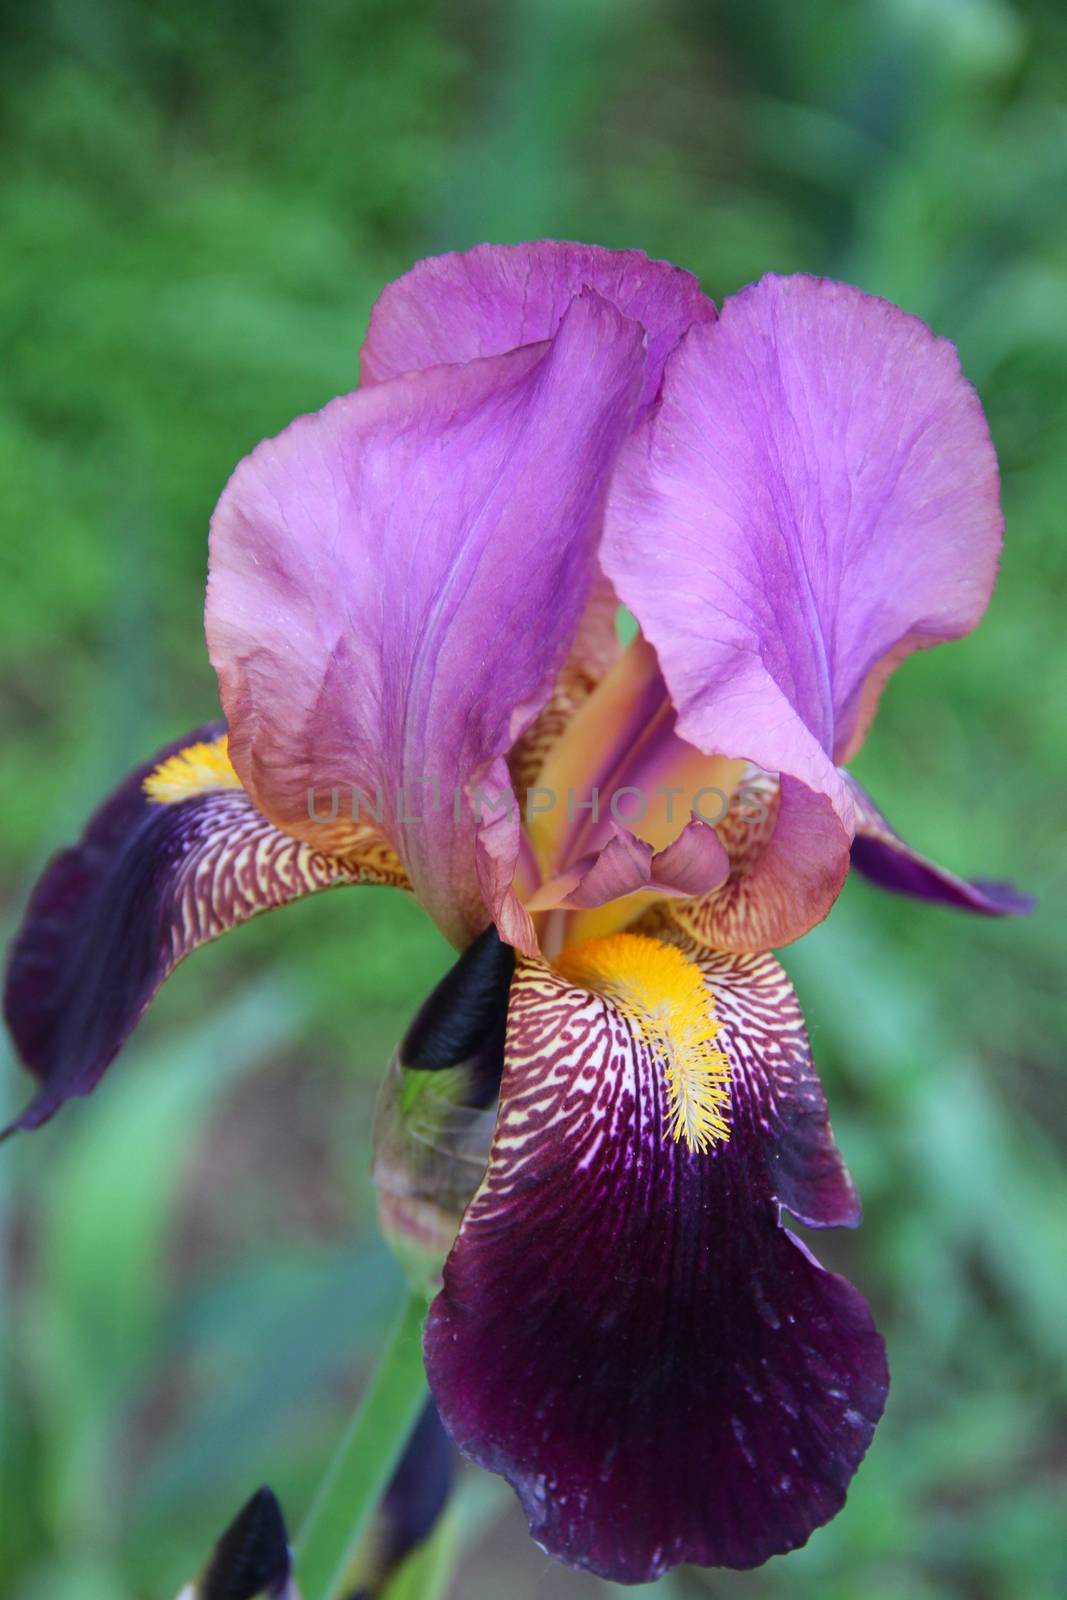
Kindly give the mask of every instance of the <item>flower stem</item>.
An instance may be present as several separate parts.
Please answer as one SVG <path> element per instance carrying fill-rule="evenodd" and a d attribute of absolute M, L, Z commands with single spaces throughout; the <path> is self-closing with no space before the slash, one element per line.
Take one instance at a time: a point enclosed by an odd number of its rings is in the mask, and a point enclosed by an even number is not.
<path fill-rule="evenodd" d="M 411 1293 L 407 1299 L 366 1392 L 324 1476 L 299 1535 L 296 1550 L 296 1577 L 302 1600 L 337 1600 L 360 1542 L 395 1469 L 427 1395 L 422 1354 L 421 1331 L 427 1304 L 422 1293 Z"/>

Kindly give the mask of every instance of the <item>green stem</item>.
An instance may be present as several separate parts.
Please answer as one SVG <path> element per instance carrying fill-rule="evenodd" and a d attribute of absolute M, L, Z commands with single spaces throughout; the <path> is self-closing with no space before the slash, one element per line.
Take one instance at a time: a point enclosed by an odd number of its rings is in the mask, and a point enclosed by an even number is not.
<path fill-rule="evenodd" d="M 352 1562 L 372 1516 L 392 1476 L 428 1393 L 422 1357 L 421 1331 L 426 1309 L 425 1296 L 414 1292 L 408 1298 L 364 1396 L 321 1483 L 298 1538 L 296 1550 L 296 1577 L 302 1600 L 338 1600 Z"/>

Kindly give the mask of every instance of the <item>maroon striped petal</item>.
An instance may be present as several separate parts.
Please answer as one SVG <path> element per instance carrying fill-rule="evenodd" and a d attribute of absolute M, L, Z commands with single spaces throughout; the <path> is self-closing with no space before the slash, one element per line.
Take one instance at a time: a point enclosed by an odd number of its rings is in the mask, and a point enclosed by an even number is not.
<path fill-rule="evenodd" d="M 782 970 L 770 955 L 712 955 L 680 940 L 712 992 L 731 1073 L 730 1137 L 701 1155 L 664 1136 L 667 1100 L 661 1063 L 620 1010 L 536 961 L 520 962 L 513 987 L 500 1117 L 487 1176 L 465 1217 L 426 1327 L 427 1369 L 442 1416 L 458 1446 L 480 1464 L 505 1475 L 519 1495 L 535 1538 L 551 1555 L 619 1582 L 647 1582 L 678 1563 L 749 1567 L 797 1546 L 838 1511 L 883 1407 L 887 1381 L 884 1350 L 863 1297 L 843 1279 L 824 1270 L 780 1223 L 781 1206 L 815 1226 L 855 1225 L 858 1200 L 834 1145 L 797 1002 Z M 671 925 L 663 920 L 645 927 L 666 937 Z"/>
<path fill-rule="evenodd" d="M 857 829 L 851 851 L 851 866 L 879 886 L 893 892 L 987 916 L 1024 915 L 1034 909 L 1035 899 L 1008 882 L 962 879 L 914 851 L 895 831 L 867 793 L 850 774 L 846 776 L 854 798 Z"/>
<path fill-rule="evenodd" d="M 809 812 L 819 799 L 794 781 L 749 768 L 718 831 L 729 857 L 730 871 L 724 883 L 709 893 L 675 908 L 676 918 L 697 941 L 718 949 L 749 950 L 781 946 L 795 938 L 830 908 L 841 882 L 824 876 L 817 831 L 806 826 Z M 884 889 L 988 916 L 1026 914 L 1035 901 L 1009 883 L 962 879 L 915 852 L 896 832 L 850 773 L 842 773 L 854 804 L 856 829 L 849 865 Z"/>
<path fill-rule="evenodd" d="M 325 854 L 280 832 L 258 812 L 228 763 L 224 724 L 211 724 L 170 745 L 132 773 L 91 818 L 79 843 L 55 856 L 38 882 L 10 955 L 4 998 L 5 1017 L 23 1062 L 40 1081 L 38 1096 L 6 1132 L 40 1126 L 71 1096 L 88 1094 L 119 1050 L 165 979 L 186 954 L 254 915 L 320 889 L 343 883 L 368 882 L 407 886 L 398 861 L 380 839 L 368 832 L 359 850 L 342 858 Z"/>

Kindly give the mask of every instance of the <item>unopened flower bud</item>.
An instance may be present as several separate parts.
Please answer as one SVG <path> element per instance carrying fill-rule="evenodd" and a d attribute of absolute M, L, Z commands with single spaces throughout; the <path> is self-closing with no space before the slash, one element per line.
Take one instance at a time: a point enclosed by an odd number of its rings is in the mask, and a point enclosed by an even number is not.
<path fill-rule="evenodd" d="M 300 1600 L 292 1579 L 292 1560 L 284 1520 L 276 1498 L 269 1488 L 263 1486 L 247 1502 L 222 1535 L 201 1578 L 181 1591 L 178 1600 Z"/>
<path fill-rule="evenodd" d="M 491 927 L 463 954 L 421 1008 L 393 1058 L 379 1097 L 375 1128 L 374 1180 L 378 1188 L 381 1229 L 415 1286 L 432 1293 L 439 1285 L 441 1270 L 465 1210 L 485 1173 L 493 1134 L 502 1064 L 508 995 L 515 954 Z"/>

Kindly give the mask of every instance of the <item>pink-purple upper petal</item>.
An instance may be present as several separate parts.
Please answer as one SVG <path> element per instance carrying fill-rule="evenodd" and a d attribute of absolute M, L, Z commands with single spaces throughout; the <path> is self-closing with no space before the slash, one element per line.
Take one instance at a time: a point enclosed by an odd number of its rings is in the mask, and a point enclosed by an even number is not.
<path fill-rule="evenodd" d="M 593 577 L 607 475 L 631 423 L 644 368 L 642 329 L 590 291 L 576 298 L 552 341 L 460 366 L 415 373 L 339 399 L 261 444 L 235 471 L 214 515 L 205 626 L 230 729 L 230 759 L 256 804 L 279 828 L 322 845 L 342 829 L 352 787 L 386 813 L 380 826 L 403 860 L 413 886 L 450 937 L 461 945 L 486 924 L 476 870 L 478 783 L 543 705 L 576 629 Z M 342 816 L 326 824 L 309 816 L 308 792 L 328 819 L 336 789 Z"/>
<path fill-rule="evenodd" d="M 573 297 L 586 285 L 647 330 L 648 360 L 639 406 L 644 407 L 656 396 L 667 355 L 692 323 L 713 320 L 716 312 L 693 275 L 666 262 L 651 260 L 639 250 L 611 250 L 584 244 L 548 240 L 514 245 L 481 245 L 469 251 L 426 258 L 384 289 L 375 306 L 361 356 L 361 379 L 364 386 L 427 366 L 496 354 L 553 336 Z"/>
<path fill-rule="evenodd" d="M 667 365 L 661 402 L 638 431 L 616 473 L 601 556 L 605 569 L 655 648 L 679 715 L 679 733 L 704 750 L 749 759 L 768 771 L 789 774 L 828 799 L 844 836 L 832 842 L 832 854 L 846 848 L 853 826 L 852 799 L 833 762 L 859 743 L 889 668 L 911 650 L 964 634 L 980 620 L 995 581 L 1002 529 L 995 455 L 978 398 L 961 375 L 955 350 L 911 315 L 847 285 L 802 277 L 769 277 L 726 302 L 718 322 L 692 329 Z"/>

